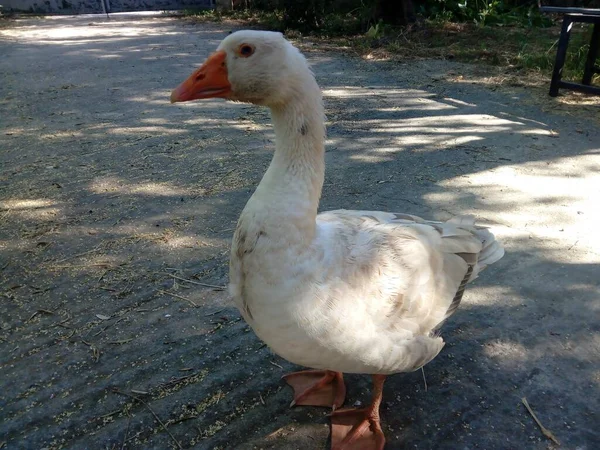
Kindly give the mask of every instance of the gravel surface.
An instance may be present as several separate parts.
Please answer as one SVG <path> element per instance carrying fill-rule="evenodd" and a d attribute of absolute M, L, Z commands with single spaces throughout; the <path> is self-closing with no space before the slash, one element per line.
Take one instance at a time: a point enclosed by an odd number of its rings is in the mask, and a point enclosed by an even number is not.
<path fill-rule="evenodd" d="M 163 16 L 121 15 L 107 20 L 101 16 L 31 18 L 0 24 L 0 296 L 0 448 L 69 448 L 328 449 L 328 420 L 324 408 L 288 407 L 292 395 L 279 376 L 296 368 L 275 356 L 254 336 L 219 287 L 227 284 L 228 247 L 237 218 L 271 159 L 274 138 L 267 110 L 216 100 L 170 105 L 167 96 L 231 31 L 226 25 L 195 24 Z M 520 88 L 508 90 L 479 83 L 472 67 L 446 61 L 375 62 L 306 43 L 302 44 L 324 91 L 328 118 L 327 173 L 321 208 L 380 209 L 442 219 L 469 212 L 491 225 L 508 250 L 505 258 L 481 275 L 467 293 L 459 310 L 443 329 L 447 347 L 425 370 L 427 390 L 421 372 L 393 376 L 386 382 L 382 416 L 389 449 L 553 449 L 521 402 L 525 396 L 538 418 L 567 449 L 600 449 L 600 236 L 595 228 L 600 221 L 600 134 L 597 120 L 576 113 L 577 107 L 541 108 L 535 92 Z M 347 376 L 349 405 L 369 402 L 371 380 L 366 376 Z"/>

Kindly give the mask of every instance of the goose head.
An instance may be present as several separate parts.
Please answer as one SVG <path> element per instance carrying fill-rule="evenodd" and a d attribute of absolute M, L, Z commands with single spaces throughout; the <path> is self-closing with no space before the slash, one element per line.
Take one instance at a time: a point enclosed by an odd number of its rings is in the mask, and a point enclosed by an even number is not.
<path fill-rule="evenodd" d="M 280 33 L 274 32 L 244 30 L 233 33 L 222 41 L 215 52 L 209 56 L 207 60 L 171 93 L 171 103 L 210 98 L 220 98 L 272 107 L 287 103 L 295 96 L 304 95 L 307 82 L 315 84 L 314 78 L 303 55 Z"/>

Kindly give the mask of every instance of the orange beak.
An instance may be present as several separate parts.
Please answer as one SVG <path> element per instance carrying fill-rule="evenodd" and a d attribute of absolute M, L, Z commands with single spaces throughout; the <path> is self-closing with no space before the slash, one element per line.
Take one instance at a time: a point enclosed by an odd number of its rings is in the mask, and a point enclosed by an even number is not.
<path fill-rule="evenodd" d="M 192 100 L 210 98 L 227 98 L 231 92 L 231 86 L 228 80 L 226 62 L 226 53 L 223 51 L 217 51 L 209 56 L 202 66 L 198 69 L 187 79 L 172 91 L 170 99 L 171 103 L 188 101 Z"/>

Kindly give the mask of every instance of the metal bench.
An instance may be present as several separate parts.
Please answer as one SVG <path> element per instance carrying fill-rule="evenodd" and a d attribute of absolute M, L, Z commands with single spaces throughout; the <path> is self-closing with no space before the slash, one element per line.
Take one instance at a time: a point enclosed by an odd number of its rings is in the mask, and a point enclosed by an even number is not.
<path fill-rule="evenodd" d="M 600 87 L 591 85 L 592 78 L 595 73 L 600 73 L 600 67 L 596 66 L 595 62 L 598 55 L 598 51 L 600 44 L 600 9 L 596 9 L 572 7 L 541 6 L 540 11 L 546 13 L 564 14 L 561 33 L 558 43 L 557 52 L 550 88 L 549 95 L 554 97 L 558 95 L 559 88 L 564 88 L 593 94 L 600 95 Z M 562 81 L 561 78 L 572 26 L 574 22 L 579 22 L 593 24 L 593 30 L 585 66 L 583 78 L 581 84 L 577 83 Z"/>

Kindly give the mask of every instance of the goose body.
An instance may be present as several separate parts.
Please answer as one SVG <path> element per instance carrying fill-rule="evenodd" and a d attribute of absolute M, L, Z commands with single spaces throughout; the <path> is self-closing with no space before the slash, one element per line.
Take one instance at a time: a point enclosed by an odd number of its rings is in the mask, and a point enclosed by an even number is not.
<path fill-rule="evenodd" d="M 478 257 L 487 242 L 495 243 L 488 230 L 475 228 L 469 217 L 446 223 L 428 222 L 414 216 L 368 211 L 331 211 L 317 215 L 313 239 L 291 238 L 294 233 L 278 222 L 246 222 L 246 210 L 242 215 L 235 234 L 231 257 L 230 282 L 231 293 L 244 317 L 260 338 L 282 357 L 299 365 L 350 373 L 388 374 L 417 370 L 434 358 L 445 344 L 434 332 L 457 307 L 467 282 L 487 263 Z M 486 247 L 488 257 L 496 258 L 499 246 Z"/>
<path fill-rule="evenodd" d="M 365 410 L 336 413 L 332 421 L 359 421 L 350 431 L 332 432 L 332 445 L 337 449 L 382 449 L 384 440 L 379 424 L 378 411 L 384 375 L 416 370 L 431 361 L 441 350 L 444 343 L 438 332 L 441 325 L 458 307 L 466 284 L 484 268 L 502 257 L 503 249 L 487 229 L 476 226 L 472 217 L 460 216 L 445 222 L 427 221 L 412 215 L 373 211 L 338 210 L 317 214 L 324 177 L 324 113 L 321 92 L 303 55 L 279 33 L 241 30 L 228 36 L 206 62 L 172 93 L 172 102 L 218 97 L 270 107 L 276 138 L 276 149 L 269 168 L 241 214 L 233 239 L 230 262 L 230 292 L 242 315 L 258 336 L 276 353 L 294 363 L 320 370 L 299 373 L 287 380 L 297 392 L 293 403 L 340 406 L 345 393 L 341 372 L 373 374 L 375 383 L 373 404 Z M 363 439 L 371 440 L 367 446 L 358 446 Z M 327 390 L 326 386 L 333 383 L 335 388 Z"/>

